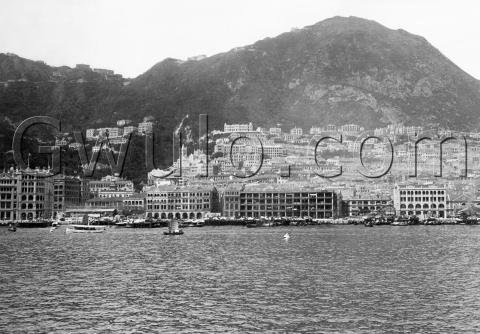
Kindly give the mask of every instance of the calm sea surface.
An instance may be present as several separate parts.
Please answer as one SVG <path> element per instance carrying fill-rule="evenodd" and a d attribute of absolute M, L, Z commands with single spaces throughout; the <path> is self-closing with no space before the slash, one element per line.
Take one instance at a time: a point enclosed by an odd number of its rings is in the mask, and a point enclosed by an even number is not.
<path fill-rule="evenodd" d="M 5 333 L 338 333 L 480 333 L 480 226 L 419 226 L 401 227 L 319 226 L 303 227 L 251 229 L 239 227 L 210 227 L 186 229 L 184 236 L 163 236 L 163 229 L 110 229 L 104 234 L 65 234 L 65 226 L 49 234 L 49 229 L 18 229 L 15 234 L 0 228 L 0 332 Z M 287 230 L 292 237 L 286 242 L 282 237 Z"/>

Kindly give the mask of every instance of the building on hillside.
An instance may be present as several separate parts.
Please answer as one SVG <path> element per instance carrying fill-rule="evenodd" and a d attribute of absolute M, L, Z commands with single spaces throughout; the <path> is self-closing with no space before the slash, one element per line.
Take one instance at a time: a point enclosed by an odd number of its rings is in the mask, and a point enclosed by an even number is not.
<path fill-rule="evenodd" d="M 278 127 L 273 127 L 269 129 L 269 133 L 272 135 L 274 135 L 278 136 L 282 134 L 282 129 Z"/>
<path fill-rule="evenodd" d="M 149 121 L 145 121 L 138 124 L 138 126 L 137 130 L 138 134 L 143 135 L 152 134 L 153 132 L 153 122 Z"/>
<path fill-rule="evenodd" d="M 298 127 L 293 127 L 295 128 L 291 129 L 290 134 L 296 136 L 302 136 L 303 134 L 303 129 Z"/>
<path fill-rule="evenodd" d="M 240 132 L 249 132 L 254 131 L 253 125 L 251 122 L 247 124 L 230 124 L 224 123 L 224 131 L 225 133 Z"/>

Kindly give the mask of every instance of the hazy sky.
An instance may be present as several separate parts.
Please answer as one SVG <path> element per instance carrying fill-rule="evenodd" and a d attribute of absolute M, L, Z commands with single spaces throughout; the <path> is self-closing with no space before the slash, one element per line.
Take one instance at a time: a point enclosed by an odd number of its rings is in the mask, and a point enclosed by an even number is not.
<path fill-rule="evenodd" d="M 220 0 L 205 0 L 201 1 L 185 0 L 158 1 L 142 0 L 129 1 L 123 0 L 0 0 L 0 22 L 2 29 L 0 36 L 0 52 L 12 52 L 29 59 L 42 60 L 53 66 L 67 65 L 72 66 L 78 63 L 87 63 L 94 67 L 109 68 L 128 77 L 137 76 L 166 57 L 183 59 L 200 54 L 211 55 L 255 42 L 266 37 L 273 37 L 294 27 L 303 27 L 333 16 L 357 16 L 374 20 L 392 29 L 401 28 L 424 37 L 460 67 L 475 77 L 480 79 L 480 5 L 474 1 L 404 0 L 306 0 L 285 1 L 281 0 L 244 0 L 240 1 Z"/>

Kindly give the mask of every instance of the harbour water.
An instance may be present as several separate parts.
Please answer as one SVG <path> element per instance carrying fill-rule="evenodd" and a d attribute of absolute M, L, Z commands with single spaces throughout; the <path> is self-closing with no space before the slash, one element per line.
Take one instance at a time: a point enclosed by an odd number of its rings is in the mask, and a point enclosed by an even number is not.
<path fill-rule="evenodd" d="M 49 229 L 20 229 L 14 233 L 0 228 L 0 332 L 5 333 L 328 333 L 467 333 L 480 332 L 480 226 L 411 226 L 407 227 L 319 226 L 267 228 L 217 227 L 188 228 L 183 236 L 163 236 L 163 229 L 112 229 L 100 234 L 65 234 L 64 226 L 49 234 Z M 288 241 L 282 237 L 287 231 L 291 237 Z"/>

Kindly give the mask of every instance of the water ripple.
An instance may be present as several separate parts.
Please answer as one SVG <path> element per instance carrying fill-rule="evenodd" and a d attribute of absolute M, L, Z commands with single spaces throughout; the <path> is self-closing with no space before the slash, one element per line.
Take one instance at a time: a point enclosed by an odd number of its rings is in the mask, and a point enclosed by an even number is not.
<path fill-rule="evenodd" d="M 187 229 L 185 235 L 177 237 L 164 236 L 161 229 L 109 229 L 108 233 L 96 235 L 67 235 L 60 230 L 50 233 L 45 229 L 20 229 L 15 234 L 0 229 L 0 332 L 15 333 L 330 333 L 471 333 L 480 331 L 480 228 L 465 226 L 376 227 L 372 229 L 351 226 L 260 229 L 248 229 L 237 227 L 207 227 L 200 229 Z M 282 237 L 287 229 L 293 237 L 286 242 Z"/>

